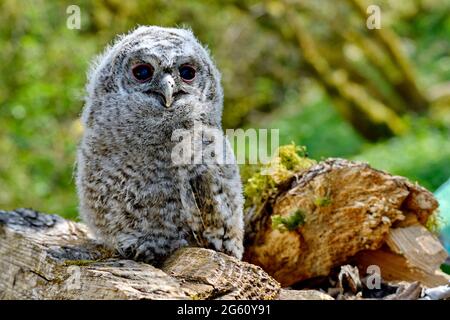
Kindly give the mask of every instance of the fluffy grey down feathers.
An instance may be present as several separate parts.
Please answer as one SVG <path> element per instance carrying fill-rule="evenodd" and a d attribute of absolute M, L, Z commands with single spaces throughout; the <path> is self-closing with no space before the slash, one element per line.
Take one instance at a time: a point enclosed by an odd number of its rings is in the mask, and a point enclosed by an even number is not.
<path fill-rule="evenodd" d="M 174 139 L 173 132 L 193 132 L 197 126 L 215 129 L 222 135 L 221 120 L 223 97 L 219 73 L 208 54 L 189 30 L 154 27 L 140 27 L 127 35 L 121 37 L 95 60 L 89 74 L 86 102 L 82 114 L 84 133 L 78 149 L 76 181 L 79 199 L 80 214 L 90 228 L 102 241 L 125 257 L 156 264 L 178 248 L 184 246 L 197 246 L 206 247 L 232 255 L 240 259 L 243 252 L 243 207 L 242 187 L 232 151 L 228 143 L 224 142 L 222 151 L 229 160 L 226 165 L 218 162 L 174 163 L 173 150 L 182 139 Z M 146 64 L 153 66 L 153 75 L 149 81 L 138 81 L 133 75 L 133 65 Z M 204 148 L 215 141 L 204 134 L 193 134 L 189 143 L 199 142 Z M 195 78 L 188 82 L 180 76 L 180 66 L 190 65 L 195 71 Z M 173 101 L 168 105 L 168 91 Z"/>

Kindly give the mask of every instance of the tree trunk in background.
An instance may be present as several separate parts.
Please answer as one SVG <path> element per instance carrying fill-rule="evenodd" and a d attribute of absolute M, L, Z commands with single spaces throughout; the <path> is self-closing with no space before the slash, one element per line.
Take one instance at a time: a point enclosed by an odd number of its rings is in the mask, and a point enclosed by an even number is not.
<path fill-rule="evenodd" d="M 408 107 L 412 110 L 419 113 L 427 111 L 429 106 L 429 101 L 420 90 L 416 81 L 412 66 L 408 59 L 403 52 L 400 41 L 394 32 L 387 26 L 383 25 L 380 29 L 374 29 L 369 31 L 373 32 L 377 41 L 384 49 L 387 54 L 392 60 L 400 75 L 398 79 L 392 81 L 393 86 L 398 93 L 403 97 Z M 369 4 L 365 4 L 360 0 L 347 0 L 355 9 L 363 21 L 367 19 L 367 15 L 366 11 Z"/>
<path fill-rule="evenodd" d="M 314 40 L 309 35 L 296 16 L 288 13 L 287 21 L 291 25 L 296 37 L 300 51 L 303 56 L 305 63 L 313 70 L 317 80 L 322 84 L 329 96 L 333 99 L 338 110 L 343 117 L 358 131 L 365 137 L 370 140 L 377 140 L 381 136 L 401 135 L 407 131 L 407 126 L 403 121 L 396 113 L 381 102 L 373 98 L 366 90 L 363 86 L 348 80 L 348 72 L 342 69 L 338 70 L 332 70 L 317 48 Z"/>
<path fill-rule="evenodd" d="M 261 4 L 256 8 L 243 2 L 233 2 L 235 6 L 248 14 L 254 15 L 257 22 L 263 27 L 275 33 L 285 41 L 294 44 L 299 50 L 299 54 L 303 59 L 303 65 L 323 88 L 332 101 L 335 108 L 361 135 L 371 141 L 403 134 L 409 131 L 409 125 L 403 120 L 402 115 L 409 112 L 423 113 L 429 109 L 429 102 L 419 88 L 411 64 L 401 48 L 400 41 L 394 32 L 387 25 L 382 25 L 382 29 L 366 30 L 367 8 L 358 0 L 349 0 L 345 3 L 334 2 L 326 4 L 330 7 L 344 5 L 348 2 L 349 7 L 354 9 L 350 16 L 359 18 L 361 26 L 360 30 L 352 31 L 345 27 L 349 21 L 344 20 L 334 21 L 335 16 L 324 18 L 318 12 L 308 11 L 309 15 L 318 20 L 322 19 L 336 35 L 337 41 L 341 41 L 340 50 L 329 50 L 331 46 L 308 30 L 308 26 L 300 17 L 301 12 L 307 10 L 304 3 L 288 4 L 284 2 L 277 3 L 277 10 L 270 10 L 270 3 Z M 367 63 L 376 70 L 387 88 L 383 89 L 377 79 L 368 77 L 353 68 L 346 62 L 347 58 L 343 51 L 344 47 L 349 44 L 357 46 L 363 54 Z M 357 82 L 357 78 L 364 79 L 364 83 Z M 331 51 L 335 58 L 327 56 Z"/>

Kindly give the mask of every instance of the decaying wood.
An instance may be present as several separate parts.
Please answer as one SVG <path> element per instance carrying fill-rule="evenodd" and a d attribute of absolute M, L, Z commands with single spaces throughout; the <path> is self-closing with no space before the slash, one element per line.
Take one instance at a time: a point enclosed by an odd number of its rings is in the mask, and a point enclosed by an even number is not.
<path fill-rule="evenodd" d="M 0 211 L 0 299 L 193 299 L 197 298 L 210 299 L 269 299 L 278 297 L 279 284 L 265 273 L 261 268 L 208 249 L 186 248 L 177 252 L 167 261 L 162 270 L 147 264 L 118 258 L 90 237 L 84 225 L 66 220 L 58 216 L 41 214 L 31 210 L 22 209 L 14 211 Z"/>
<path fill-rule="evenodd" d="M 437 238 L 429 232 L 426 228 L 419 224 L 415 224 L 405 227 L 392 228 L 386 238 L 386 243 L 385 247 L 379 250 L 371 251 L 363 251 L 356 255 L 353 260 L 357 266 L 362 270 L 366 270 L 369 265 L 377 265 L 382 273 L 381 276 L 388 281 L 420 281 L 424 286 L 431 287 L 438 286 L 450 282 L 450 276 L 439 270 L 441 265 L 447 259 L 447 253 Z"/>
<path fill-rule="evenodd" d="M 421 295 L 422 289 L 419 282 L 417 281 L 412 283 L 408 283 L 404 285 L 399 286 L 399 287 L 396 292 L 396 293 L 389 295 L 384 298 L 384 300 L 415 300 L 419 299 Z"/>
<path fill-rule="evenodd" d="M 425 280 L 430 273 L 438 272 L 438 265 L 445 260 L 446 252 L 432 234 L 423 227 L 431 214 L 437 209 L 438 203 L 430 192 L 404 178 L 371 168 L 368 164 L 338 159 L 328 159 L 298 174 L 282 188 L 274 201 L 267 203 L 259 215 L 250 217 L 247 231 L 245 261 L 261 266 L 285 287 L 306 279 L 328 275 L 333 268 L 343 265 L 351 258 L 362 252 L 372 252 L 386 244 L 390 245 L 392 251 L 405 260 L 408 271 L 417 270 L 428 275 L 408 280 Z M 301 212 L 304 217 L 304 224 L 291 231 L 285 231 L 272 227 L 271 216 L 289 217 L 295 212 Z M 392 272 L 388 261 L 372 259 L 371 264 L 380 265 L 383 278 Z M 440 275 L 429 284 L 444 284 L 443 279 Z"/>
<path fill-rule="evenodd" d="M 447 253 L 441 244 L 426 228 L 421 225 L 414 225 L 403 228 L 395 228 L 390 231 L 386 240 L 386 243 L 392 252 L 402 255 L 406 259 L 409 266 L 425 271 L 427 273 L 434 273 L 447 258 Z"/>
<path fill-rule="evenodd" d="M 162 268 L 166 273 L 182 281 L 182 288 L 191 295 L 199 299 L 211 298 L 226 299 L 274 299 L 278 296 L 279 285 L 259 267 L 245 262 L 241 262 L 224 254 L 209 250 L 198 248 L 183 248 L 174 253 L 164 264 Z"/>
<path fill-rule="evenodd" d="M 297 290 L 285 289 L 281 289 L 278 300 L 335 300 L 331 296 L 327 294 L 317 290 Z"/>
<path fill-rule="evenodd" d="M 349 265 L 346 265 L 342 266 L 340 271 L 338 275 L 338 287 L 340 291 L 340 295 L 344 293 L 346 288 L 348 288 L 354 294 L 356 294 L 361 291 L 362 287 L 361 280 L 360 281 L 359 271 L 357 267 L 353 267 Z"/>
<path fill-rule="evenodd" d="M 329 276 L 322 280 L 322 284 L 320 286 L 321 290 L 325 290 L 330 296 L 337 300 L 359 300 L 363 299 L 400 300 L 440 300 L 450 298 L 450 289 L 449 285 L 430 288 L 426 286 L 420 281 L 388 281 L 372 273 L 360 278 L 359 269 L 352 265 L 345 265 L 340 267 L 339 273 L 337 275 L 334 270 Z"/>
<path fill-rule="evenodd" d="M 360 270 L 366 270 L 370 266 L 379 266 L 382 278 L 387 281 L 410 281 L 408 282 L 418 281 L 427 287 L 436 287 L 448 283 L 450 280 L 450 276 L 437 269 L 433 272 L 427 272 L 427 271 L 410 265 L 408 260 L 404 256 L 393 253 L 385 247 L 381 249 L 372 251 L 361 251 L 356 256 L 351 259 L 353 264 L 357 265 Z"/>

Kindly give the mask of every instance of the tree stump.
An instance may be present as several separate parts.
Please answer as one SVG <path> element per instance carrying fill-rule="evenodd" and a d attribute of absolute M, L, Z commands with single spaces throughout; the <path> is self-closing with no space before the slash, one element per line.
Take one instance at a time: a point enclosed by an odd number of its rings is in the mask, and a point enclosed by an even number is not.
<path fill-rule="evenodd" d="M 411 273 L 420 274 L 420 280 L 426 285 L 445 284 L 450 278 L 438 270 L 440 264 L 446 260 L 447 253 L 437 239 L 423 226 L 438 207 L 438 203 L 430 192 L 402 177 L 394 176 L 382 171 L 373 169 L 368 164 L 340 159 L 328 159 L 298 173 L 280 185 L 277 196 L 271 201 L 267 202 L 258 214 L 249 212 L 246 234 L 246 248 L 244 260 L 260 266 L 284 286 L 288 286 L 307 279 L 328 275 L 333 268 L 343 265 L 356 256 L 361 268 L 379 264 L 381 275 L 393 280 L 411 279 Z M 402 267 L 395 273 L 388 269 L 389 260 L 377 259 L 384 251 L 398 257 L 397 261 L 403 261 Z M 286 222 L 285 229 L 274 226 L 274 216 L 277 220 Z M 291 226 L 296 220 L 298 225 Z M 360 274 L 366 274 L 365 268 Z"/>

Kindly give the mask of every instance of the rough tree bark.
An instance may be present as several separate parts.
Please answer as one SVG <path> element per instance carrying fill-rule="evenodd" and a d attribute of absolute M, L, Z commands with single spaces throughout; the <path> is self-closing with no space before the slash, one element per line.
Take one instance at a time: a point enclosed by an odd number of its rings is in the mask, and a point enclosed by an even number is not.
<path fill-rule="evenodd" d="M 378 265 L 381 270 L 381 276 L 390 280 L 420 280 L 426 285 L 431 286 L 448 283 L 449 277 L 438 270 L 440 264 L 446 260 L 447 253 L 438 240 L 423 226 L 438 205 L 432 194 L 425 189 L 402 178 L 372 168 L 367 164 L 339 159 L 329 159 L 299 173 L 279 188 L 279 193 L 275 200 L 266 203 L 264 208 L 258 215 L 251 218 L 246 231 L 246 250 L 244 260 L 260 266 L 284 286 L 292 285 L 302 280 L 329 275 L 331 270 L 356 258 L 355 263 L 365 268 L 370 265 Z M 303 223 L 291 230 L 282 230 L 273 226 L 272 219 L 275 215 L 287 219 L 298 213 L 302 215 Z M 385 259 L 386 255 L 397 259 Z M 365 274 L 366 269 L 361 269 L 361 274 Z"/>
<path fill-rule="evenodd" d="M 178 251 L 159 269 L 146 264 L 119 258 L 92 239 L 89 235 L 84 225 L 66 220 L 58 216 L 42 214 L 26 209 L 21 209 L 14 211 L 0 211 L 0 299 L 273 299 L 279 295 L 279 284 L 264 272 L 261 268 L 211 250 L 196 248 L 185 248 Z"/>

